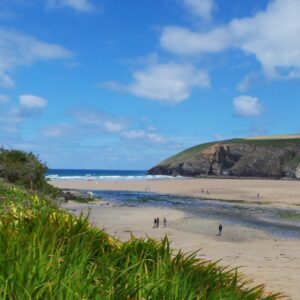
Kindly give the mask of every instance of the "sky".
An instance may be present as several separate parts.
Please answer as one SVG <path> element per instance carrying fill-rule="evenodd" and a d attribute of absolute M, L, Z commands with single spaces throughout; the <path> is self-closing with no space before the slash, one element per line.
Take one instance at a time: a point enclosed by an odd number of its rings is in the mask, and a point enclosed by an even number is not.
<path fill-rule="evenodd" d="M 34 152 L 51 168 L 118 169 L 148 169 L 168 157 L 191 146 L 210 141 L 249 136 L 300 133 L 300 127 L 300 5 L 300 0 L 246 1 L 208 0 L 25 0 L 0 0 L 0 146 Z"/>

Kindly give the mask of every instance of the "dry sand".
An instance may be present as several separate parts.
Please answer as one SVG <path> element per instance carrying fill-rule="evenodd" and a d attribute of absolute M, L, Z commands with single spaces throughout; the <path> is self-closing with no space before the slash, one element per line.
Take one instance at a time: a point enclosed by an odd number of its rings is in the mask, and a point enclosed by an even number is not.
<path fill-rule="evenodd" d="M 168 234 L 174 248 L 189 251 L 200 249 L 199 256 L 211 260 L 221 260 L 222 264 L 237 267 L 242 266 L 241 272 L 253 279 L 256 284 L 265 283 L 268 291 L 281 291 L 288 295 L 290 299 L 300 299 L 300 240 L 288 240 L 268 235 L 262 231 L 237 225 L 226 225 L 222 237 L 217 236 L 218 223 L 214 220 L 193 217 L 181 211 L 168 208 L 130 207 L 124 207 L 109 205 L 88 204 L 92 209 L 90 217 L 93 224 L 124 240 L 130 236 L 130 232 L 134 235 L 140 237 L 150 236 L 158 239 Z M 215 199 L 236 200 L 242 200 L 250 202 L 269 202 L 273 205 L 286 206 L 300 205 L 300 181 L 246 180 L 192 179 L 185 180 L 166 180 L 123 182 L 86 181 L 62 182 L 54 181 L 53 185 L 64 188 L 96 190 L 127 190 L 144 191 L 146 186 L 150 186 L 151 190 L 160 193 L 177 194 L 203 197 L 202 189 L 209 190 L 210 194 L 204 197 Z M 65 206 L 77 215 L 81 211 L 87 212 L 88 208 L 86 204 L 70 203 Z M 167 228 L 153 228 L 153 218 L 158 216 L 162 220 L 164 216 L 169 220 Z M 257 192 L 262 196 L 257 200 Z"/>

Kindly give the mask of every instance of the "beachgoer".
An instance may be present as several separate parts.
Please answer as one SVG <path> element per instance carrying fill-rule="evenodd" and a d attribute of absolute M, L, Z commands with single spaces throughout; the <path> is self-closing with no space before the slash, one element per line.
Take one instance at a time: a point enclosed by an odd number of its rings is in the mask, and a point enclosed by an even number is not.
<path fill-rule="evenodd" d="M 209 191 L 207 189 L 207 194 L 209 194 Z"/>
<path fill-rule="evenodd" d="M 258 192 L 257 194 L 257 199 L 261 198 L 260 197 L 260 194 Z"/>
<path fill-rule="evenodd" d="M 164 217 L 163 222 L 165 228 L 167 224 L 167 219 Z"/>
<path fill-rule="evenodd" d="M 223 227 L 221 223 L 219 226 L 219 236 L 223 235 L 222 234 L 222 231 Z"/>
<path fill-rule="evenodd" d="M 204 190 L 202 188 L 202 193 L 204 193 Z"/>
<path fill-rule="evenodd" d="M 157 220 L 158 219 L 154 218 L 154 227 L 157 227 Z"/>
<path fill-rule="evenodd" d="M 157 223 L 157 229 L 159 226 L 159 217 L 158 216 L 156 221 Z"/>

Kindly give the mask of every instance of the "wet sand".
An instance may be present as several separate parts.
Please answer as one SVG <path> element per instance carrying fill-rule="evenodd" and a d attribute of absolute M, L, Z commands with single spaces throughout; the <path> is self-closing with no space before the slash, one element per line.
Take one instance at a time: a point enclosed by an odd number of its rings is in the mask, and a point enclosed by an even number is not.
<path fill-rule="evenodd" d="M 300 299 L 300 240 L 288 240 L 268 235 L 262 231 L 237 225 L 228 225 L 224 226 L 222 237 L 218 236 L 218 221 L 194 217 L 181 211 L 169 208 L 145 207 L 129 207 L 112 204 L 107 205 L 107 201 L 103 201 L 103 206 L 98 205 L 102 201 L 92 204 L 81 204 L 70 202 L 63 205 L 73 213 L 78 215 L 82 211 L 86 213 L 91 209 L 90 220 L 94 225 L 123 240 L 129 239 L 131 232 L 134 236 L 141 237 L 149 236 L 158 239 L 168 235 L 174 249 L 182 249 L 186 251 L 193 251 L 201 249 L 198 255 L 202 258 L 210 260 L 220 260 L 223 265 L 232 267 L 241 267 L 239 271 L 254 280 L 254 284 L 265 283 L 267 291 L 275 292 L 280 291 L 285 293 L 291 299 Z M 164 216 L 168 219 L 167 227 L 153 228 L 153 220 L 156 216 L 162 220 Z"/>
<path fill-rule="evenodd" d="M 254 280 L 255 284 L 265 283 L 268 291 L 276 292 L 280 291 L 285 293 L 291 299 L 300 299 L 300 240 L 277 237 L 266 233 L 265 231 L 235 224 L 228 224 L 224 226 L 223 236 L 217 236 L 219 221 L 207 218 L 200 218 L 172 208 L 144 207 L 129 207 L 110 204 L 101 206 L 96 204 L 88 204 L 92 209 L 90 217 L 92 223 L 123 240 L 128 239 L 131 233 L 138 237 L 150 236 L 159 239 L 167 233 L 174 249 L 182 249 L 186 251 L 193 251 L 201 249 L 198 255 L 203 258 L 211 260 L 221 260 L 221 264 L 233 267 L 241 267 L 240 271 Z M 98 181 L 59 181 L 51 182 L 56 186 L 63 188 L 94 190 L 114 190 L 145 191 L 145 187 L 150 187 L 151 192 L 170 194 L 185 195 L 202 198 L 244 201 L 254 206 L 258 203 L 265 204 L 270 207 L 299 208 L 300 202 L 300 181 L 258 180 L 182 179 L 178 180 L 121 181 L 114 182 Z M 72 209 L 72 213 L 78 214 L 82 211 L 87 212 L 88 208 L 86 204 L 70 203 L 66 204 L 66 208 Z M 168 219 L 168 227 L 153 228 L 153 218 L 158 216 L 162 220 L 164 216 Z M 257 193 L 261 194 L 257 200 Z M 208 189 L 209 194 L 205 194 Z"/>

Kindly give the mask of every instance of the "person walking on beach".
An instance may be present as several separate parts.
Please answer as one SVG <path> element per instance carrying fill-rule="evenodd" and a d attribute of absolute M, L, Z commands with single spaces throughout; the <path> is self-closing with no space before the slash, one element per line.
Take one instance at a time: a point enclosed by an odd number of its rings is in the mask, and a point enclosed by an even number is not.
<path fill-rule="evenodd" d="M 223 227 L 221 223 L 219 226 L 219 236 L 223 235 L 222 234 L 222 231 Z"/>
<path fill-rule="evenodd" d="M 165 228 L 167 224 L 167 219 L 164 217 L 163 222 Z"/>
<path fill-rule="evenodd" d="M 157 227 L 157 220 L 158 219 L 154 218 L 154 228 Z"/>
<path fill-rule="evenodd" d="M 157 228 L 159 228 L 159 218 L 158 216 L 156 220 Z"/>

